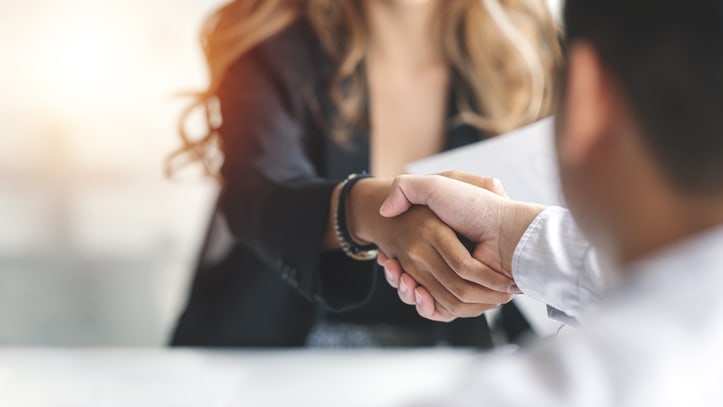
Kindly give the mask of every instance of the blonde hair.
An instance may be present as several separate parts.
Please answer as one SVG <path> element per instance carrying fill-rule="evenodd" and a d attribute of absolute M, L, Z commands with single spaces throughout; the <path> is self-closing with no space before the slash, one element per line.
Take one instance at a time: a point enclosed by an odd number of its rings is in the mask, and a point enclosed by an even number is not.
<path fill-rule="evenodd" d="M 556 72 L 561 56 L 556 26 L 544 0 L 446 0 L 440 3 L 437 24 L 445 57 L 452 72 L 458 79 L 455 91 L 459 113 L 453 124 L 469 124 L 493 136 L 532 122 L 550 113 Z M 182 146 L 169 157 L 167 170 L 173 174 L 178 158 L 183 157 L 201 163 L 206 173 L 215 175 L 219 167 L 218 107 L 216 97 L 220 84 L 230 65 L 246 52 L 300 18 L 308 20 L 336 68 L 328 91 L 338 113 L 330 123 L 330 136 L 340 144 L 348 143 L 351 132 L 364 118 L 367 100 L 363 64 L 367 51 L 367 31 L 362 0 L 234 0 L 220 8 L 205 21 L 201 34 L 201 40 L 210 76 L 209 88 L 194 95 L 194 101 L 183 113 L 178 124 Z M 186 130 L 186 122 L 190 114 L 200 106 L 205 114 L 206 129 L 201 138 L 192 139 Z"/>

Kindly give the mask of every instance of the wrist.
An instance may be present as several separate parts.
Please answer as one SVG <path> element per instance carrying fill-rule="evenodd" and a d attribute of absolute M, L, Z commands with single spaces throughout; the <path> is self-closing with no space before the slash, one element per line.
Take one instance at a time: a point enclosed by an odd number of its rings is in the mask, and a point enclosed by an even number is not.
<path fill-rule="evenodd" d="M 356 185 L 350 191 L 346 201 L 347 223 L 348 231 L 355 243 L 362 245 L 370 244 L 375 242 L 374 232 L 377 228 L 376 226 L 381 218 L 378 210 L 386 197 L 391 186 L 391 181 L 377 178 L 369 178 L 358 181 Z"/>
<path fill-rule="evenodd" d="M 515 251 L 519 242 L 533 221 L 546 207 L 542 205 L 531 203 L 515 201 L 508 201 L 503 210 L 503 221 L 499 239 L 500 255 L 503 268 L 509 272 L 512 277 L 512 262 Z"/>

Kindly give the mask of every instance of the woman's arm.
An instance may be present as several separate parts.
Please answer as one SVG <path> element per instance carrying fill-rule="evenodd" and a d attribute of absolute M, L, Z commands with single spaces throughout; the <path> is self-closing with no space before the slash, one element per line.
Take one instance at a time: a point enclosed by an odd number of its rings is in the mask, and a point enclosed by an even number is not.
<path fill-rule="evenodd" d="M 352 188 L 347 201 L 348 225 L 351 236 L 359 244 L 375 243 L 383 253 L 395 257 L 429 291 L 435 293 L 441 307 L 458 316 L 474 317 L 511 299 L 512 280 L 475 259 L 454 231 L 426 207 L 416 207 L 401 216 L 391 219 L 380 215 L 379 208 L 391 190 L 394 179 L 363 179 Z"/>
<path fill-rule="evenodd" d="M 225 160 L 220 171 L 224 182 L 219 207 L 237 243 L 251 250 L 293 287 L 310 300 L 319 301 L 333 308 L 341 308 L 363 302 L 373 286 L 372 268 L 349 267 L 355 270 L 323 270 L 324 252 L 335 247 L 326 232 L 332 212 L 328 206 L 340 181 L 321 177 L 313 158 L 319 154 L 318 135 L 311 134 L 302 89 L 305 85 L 288 77 L 288 63 L 294 59 L 279 55 L 283 51 L 260 46 L 231 65 L 220 87 L 218 95 L 223 122 L 218 131 Z M 352 273 L 350 278 L 326 279 L 326 275 Z M 299 72 L 311 71 L 300 62 Z M 330 302 L 325 293 L 334 294 Z"/>
<path fill-rule="evenodd" d="M 283 278 L 311 300 L 317 300 L 334 309 L 344 308 L 365 301 L 373 284 L 373 266 L 367 263 L 348 262 L 346 267 L 324 268 L 323 253 L 340 248 L 335 231 L 335 217 L 340 189 L 340 181 L 321 178 L 311 158 L 316 152 L 313 147 L 319 143 L 309 133 L 303 96 L 299 83 L 293 83 L 261 49 L 245 56 L 231 67 L 219 93 L 223 122 L 219 130 L 225 157 L 221 172 L 225 182 L 220 205 L 235 238 L 280 272 Z M 439 295 L 441 304 L 457 314 L 474 316 L 511 298 L 507 291 L 511 281 L 474 260 L 452 230 L 427 209 L 419 208 L 395 219 L 387 219 L 379 215 L 378 208 L 390 190 L 393 179 L 365 179 L 353 186 L 345 201 L 349 230 L 358 243 L 374 243 L 387 253 L 396 257 L 410 270 L 415 270 L 420 282 Z"/>

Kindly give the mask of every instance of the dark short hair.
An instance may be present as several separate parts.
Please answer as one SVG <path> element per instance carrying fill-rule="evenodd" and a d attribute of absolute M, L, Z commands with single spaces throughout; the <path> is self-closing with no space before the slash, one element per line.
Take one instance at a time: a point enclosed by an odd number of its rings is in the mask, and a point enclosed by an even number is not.
<path fill-rule="evenodd" d="M 668 179 L 682 191 L 692 193 L 723 192 L 723 0 L 566 0 L 564 18 L 568 45 L 582 39 L 595 48 L 604 66 L 620 86 L 637 122 L 643 133 L 644 141 L 665 171 Z"/>

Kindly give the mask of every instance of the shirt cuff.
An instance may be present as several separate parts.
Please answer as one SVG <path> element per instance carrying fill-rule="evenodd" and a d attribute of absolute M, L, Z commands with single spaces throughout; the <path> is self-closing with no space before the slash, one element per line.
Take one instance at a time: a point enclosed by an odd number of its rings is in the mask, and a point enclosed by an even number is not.
<path fill-rule="evenodd" d="M 512 266 L 513 277 L 518 287 L 528 296 L 549 305 L 571 317 L 578 317 L 581 311 L 580 288 L 580 275 L 583 271 L 586 256 L 591 248 L 577 228 L 568 210 L 558 207 L 549 207 L 539 214 L 530 225 L 520 240 L 513 255 Z"/>

